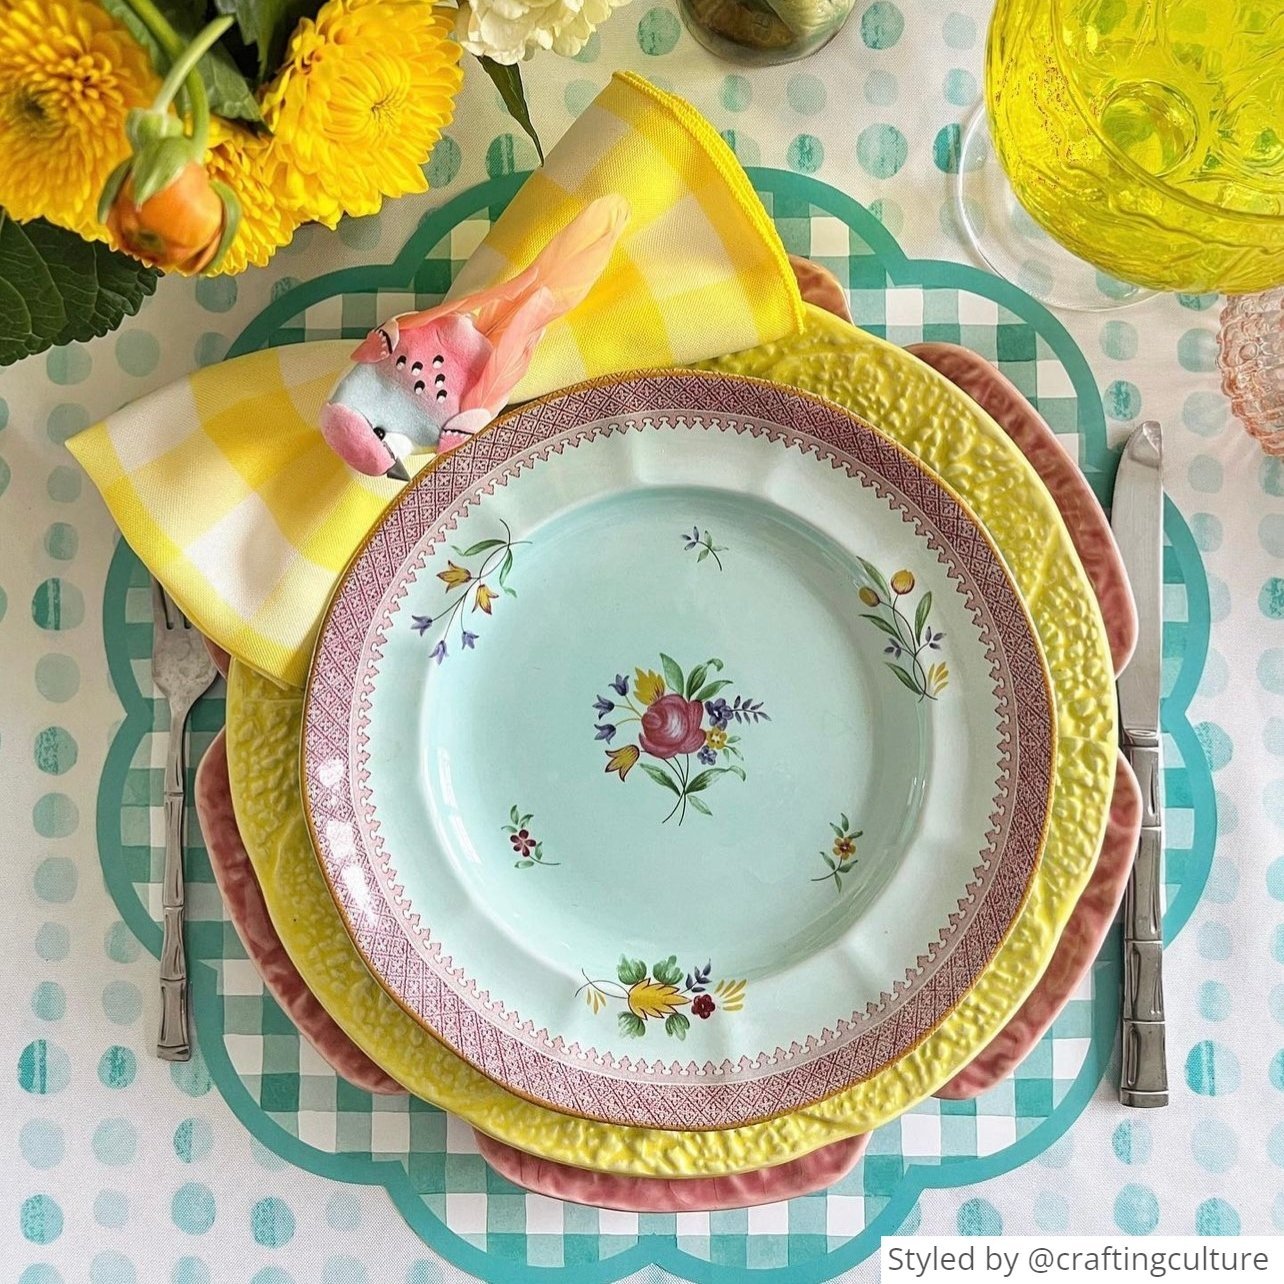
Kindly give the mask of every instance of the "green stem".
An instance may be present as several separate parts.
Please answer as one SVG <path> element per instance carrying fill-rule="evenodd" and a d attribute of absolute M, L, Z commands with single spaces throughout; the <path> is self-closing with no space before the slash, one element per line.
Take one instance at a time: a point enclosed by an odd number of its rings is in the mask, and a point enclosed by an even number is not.
<path fill-rule="evenodd" d="M 182 40 L 162 13 L 151 0 L 125 0 L 126 4 L 154 38 L 172 63 L 181 56 L 184 48 Z"/>
<path fill-rule="evenodd" d="M 209 106 L 204 84 L 197 71 L 197 64 L 215 43 L 233 24 L 234 17 L 227 15 L 210 22 L 174 60 L 152 107 L 154 111 L 165 112 L 180 89 L 185 87 L 191 108 L 192 130 L 191 136 L 199 155 L 203 158 L 208 143 L 209 121 Z"/>

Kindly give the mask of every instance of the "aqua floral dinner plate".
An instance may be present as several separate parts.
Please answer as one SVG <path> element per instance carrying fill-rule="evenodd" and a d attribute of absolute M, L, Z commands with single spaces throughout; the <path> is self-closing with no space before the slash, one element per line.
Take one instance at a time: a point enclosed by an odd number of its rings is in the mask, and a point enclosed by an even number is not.
<path fill-rule="evenodd" d="M 1019 912 L 1039 858 L 1048 811 L 1055 737 L 1047 675 L 1030 622 L 1000 557 L 958 498 L 908 453 L 839 407 L 791 389 L 733 376 L 666 371 L 589 384 L 519 410 L 420 478 L 388 514 L 350 567 L 327 615 L 308 683 L 303 738 L 304 796 L 321 865 L 355 945 L 390 995 L 457 1054 L 515 1093 L 564 1112 L 614 1123 L 687 1130 L 732 1127 L 798 1110 L 870 1077 L 913 1049 L 974 985 Z"/>

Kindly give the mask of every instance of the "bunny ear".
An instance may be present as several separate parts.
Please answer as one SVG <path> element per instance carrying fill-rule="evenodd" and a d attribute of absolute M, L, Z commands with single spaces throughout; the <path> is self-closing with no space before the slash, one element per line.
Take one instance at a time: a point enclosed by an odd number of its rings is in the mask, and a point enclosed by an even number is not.
<path fill-rule="evenodd" d="M 559 303 L 553 292 L 546 288 L 539 288 L 521 303 L 506 322 L 502 330 L 492 336 L 494 351 L 474 381 L 461 396 L 461 410 L 486 409 L 494 416 L 505 405 L 510 394 L 526 373 L 536 346 L 550 320 L 559 315 Z"/>

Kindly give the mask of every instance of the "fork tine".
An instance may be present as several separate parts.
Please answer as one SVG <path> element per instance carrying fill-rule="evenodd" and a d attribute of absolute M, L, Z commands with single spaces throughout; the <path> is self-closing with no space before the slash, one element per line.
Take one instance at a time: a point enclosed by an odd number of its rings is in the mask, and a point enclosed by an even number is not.
<path fill-rule="evenodd" d="M 166 629 L 170 628 L 169 611 L 169 604 L 165 592 L 157 579 L 152 576 L 151 583 L 152 603 L 154 624 L 157 629 Z"/>

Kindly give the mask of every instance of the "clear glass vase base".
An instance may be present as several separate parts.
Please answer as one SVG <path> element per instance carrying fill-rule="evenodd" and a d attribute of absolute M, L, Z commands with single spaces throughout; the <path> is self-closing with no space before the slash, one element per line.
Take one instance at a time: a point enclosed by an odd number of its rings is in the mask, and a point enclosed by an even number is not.
<path fill-rule="evenodd" d="M 955 212 L 961 232 L 974 256 L 984 266 L 1056 310 L 1098 312 L 1129 306 L 1152 296 L 1155 291 L 1119 281 L 1064 249 L 1021 207 L 996 156 L 984 106 L 980 104 L 963 130 L 954 187 Z"/>

